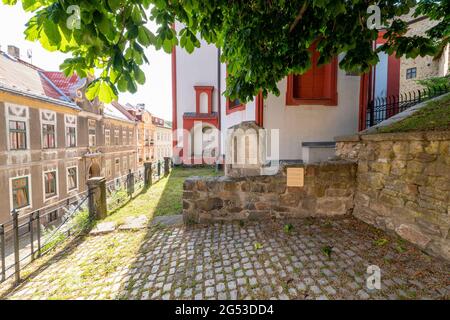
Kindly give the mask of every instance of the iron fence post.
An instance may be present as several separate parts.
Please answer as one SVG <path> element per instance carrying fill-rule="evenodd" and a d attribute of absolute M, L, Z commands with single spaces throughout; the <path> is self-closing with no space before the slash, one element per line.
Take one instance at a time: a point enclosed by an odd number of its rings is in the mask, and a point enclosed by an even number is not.
<path fill-rule="evenodd" d="M 369 111 L 370 117 L 369 124 L 371 128 L 374 124 L 374 103 L 373 101 L 369 103 Z"/>
<path fill-rule="evenodd" d="M 17 285 L 20 281 L 20 271 L 19 242 L 18 218 L 18 216 L 17 209 L 13 209 L 12 213 L 13 221 L 13 226 L 14 244 L 14 248 L 15 268 L 15 282 Z"/>
<path fill-rule="evenodd" d="M 40 216 L 40 211 L 37 211 L 36 215 L 37 235 L 37 241 L 38 249 L 37 247 L 38 253 L 38 257 L 42 256 L 41 255 L 41 233 Z"/>
<path fill-rule="evenodd" d="M 1 282 L 5 281 L 6 275 L 5 255 L 5 236 L 4 225 L 0 225 L 0 239 L 1 243 L 0 246 L 1 254 L 0 252 L 2 266 L 1 275 Z"/>
<path fill-rule="evenodd" d="M 31 213 L 29 219 L 30 237 L 30 241 L 31 257 L 32 262 L 34 259 L 34 238 L 33 223 L 34 213 Z"/>

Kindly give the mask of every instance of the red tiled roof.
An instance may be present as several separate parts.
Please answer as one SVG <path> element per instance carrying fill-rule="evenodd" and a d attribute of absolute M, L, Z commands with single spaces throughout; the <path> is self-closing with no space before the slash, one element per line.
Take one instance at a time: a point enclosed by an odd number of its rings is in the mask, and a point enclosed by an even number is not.
<path fill-rule="evenodd" d="M 43 74 L 59 89 L 68 97 L 72 96 L 71 95 L 71 90 L 75 84 L 76 84 L 80 81 L 79 77 L 75 74 L 70 77 L 66 77 L 63 72 L 55 72 L 43 71 L 42 74 Z"/>
<path fill-rule="evenodd" d="M 134 121 L 136 120 L 136 116 L 135 118 L 131 113 L 129 113 L 125 107 L 116 101 L 111 102 L 111 106 L 112 105 L 128 118 L 129 120 Z"/>

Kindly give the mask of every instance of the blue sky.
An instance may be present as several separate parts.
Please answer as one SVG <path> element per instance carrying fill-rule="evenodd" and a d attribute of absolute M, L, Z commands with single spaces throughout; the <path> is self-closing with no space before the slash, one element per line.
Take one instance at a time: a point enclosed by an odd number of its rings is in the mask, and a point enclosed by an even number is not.
<path fill-rule="evenodd" d="M 137 94 L 121 94 L 119 98 L 121 103 L 129 102 L 134 104 L 139 103 L 145 103 L 148 110 L 155 115 L 171 121 L 172 117 L 171 113 L 172 109 L 171 78 L 171 57 L 161 50 L 157 51 L 152 48 L 148 48 L 146 53 L 151 65 L 146 65 L 144 69 L 147 81 L 143 86 L 140 86 Z M 7 51 L 7 45 L 15 45 L 21 49 L 21 57 L 26 61 L 30 61 L 27 57 L 27 50 L 31 49 L 33 53 L 33 64 L 50 71 L 59 70 L 59 66 L 65 58 L 64 54 L 57 52 L 49 52 L 42 48 L 39 43 L 35 43 L 24 40 L 23 32 L 25 29 L 25 24 L 32 15 L 23 11 L 20 4 L 15 6 L 7 6 L 0 3 L 0 30 L 2 30 L 0 37 L 0 45 L 2 51 Z M 148 26 L 151 30 L 156 31 L 156 25 L 151 21 Z"/>

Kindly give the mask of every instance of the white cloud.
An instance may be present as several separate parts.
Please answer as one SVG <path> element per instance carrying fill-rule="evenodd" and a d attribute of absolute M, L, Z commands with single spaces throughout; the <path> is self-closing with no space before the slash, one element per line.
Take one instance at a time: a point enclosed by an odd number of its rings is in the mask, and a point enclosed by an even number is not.
<path fill-rule="evenodd" d="M 119 98 L 121 103 L 145 103 L 148 110 L 153 114 L 168 120 L 172 119 L 171 67 L 171 55 L 164 53 L 162 50 L 158 51 L 151 47 L 145 51 L 151 65 L 145 65 L 143 69 L 146 75 L 146 85 L 140 86 L 136 94 L 121 94 Z M 7 45 L 15 45 L 21 49 L 21 57 L 26 61 L 30 61 L 27 57 L 27 50 L 31 49 L 33 53 L 32 63 L 46 70 L 52 71 L 59 70 L 59 66 L 67 56 L 58 52 L 49 52 L 42 48 L 39 43 L 28 42 L 24 38 L 25 24 L 32 15 L 23 11 L 20 4 L 15 6 L 8 6 L 0 4 L 0 28 L 1 32 L 0 41 L 1 51 L 7 51 Z M 156 23 L 150 22 L 148 26 L 152 31 L 156 31 Z"/>

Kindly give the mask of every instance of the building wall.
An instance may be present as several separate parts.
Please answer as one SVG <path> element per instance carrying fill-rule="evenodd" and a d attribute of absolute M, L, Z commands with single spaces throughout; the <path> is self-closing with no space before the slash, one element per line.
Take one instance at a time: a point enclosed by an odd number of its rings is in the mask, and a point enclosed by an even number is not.
<path fill-rule="evenodd" d="M 400 93 L 404 93 L 416 90 L 423 89 L 423 86 L 417 83 L 417 80 L 420 80 L 447 75 L 449 66 L 448 62 L 449 58 L 448 45 L 443 55 L 438 60 L 430 56 L 420 57 L 420 56 L 414 59 L 401 58 L 400 73 Z M 410 25 L 406 36 L 424 36 L 426 31 L 438 23 L 437 22 L 426 19 L 415 22 Z M 417 77 L 412 79 L 406 79 L 406 71 L 411 68 L 417 68 Z"/>
<path fill-rule="evenodd" d="M 163 161 L 165 157 L 173 157 L 172 148 L 172 128 L 164 126 L 156 126 L 156 129 L 154 133 L 154 161 Z"/>
<path fill-rule="evenodd" d="M 340 70 L 338 74 L 338 106 L 313 106 L 309 105 L 291 106 L 286 106 L 286 92 L 287 80 L 283 80 L 279 82 L 280 96 L 270 95 L 264 100 L 264 129 L 278 129 L 280 145 L 279 154 L 280 159 L 302 159 L 302 142 L 333 141 L 334 136 L 355 133 L 358 128 L 359 96 L 359 89 L 360 77 L 347 75 L 345 71 Z M 202 41 L 201 47 L 195 50 L 193 54 L 188 54 L 182 49 L 177 47 L 176 51 L 177 87 L 177 113 L 176 117 L 179 130 L 183 128 L 183 113 L 196 111 L 196 103 L 194 86 L 198 85 L 209 86 L 214 86 L 212 105 L 212 110 L 217 112 L 217 95 L 218 91 L 217 78 L 217 48 Z M 248 102 L 244 110 L 227 113 L 226 106 L 227 99 L 222 94 L 221 99 L 220 127 L 221 131 L 220 142 L 220 152 L 223 156 L 225 152 L 227 129 L 241 122 L 255 120 L 255 101 Z M 222 93 L 226 88 L 226 65 L 221 64 L 220 85 Z M 178 141 L 182 140 L 182 134 L 178 131 L 177 136 Z M 186 147 L 187 143 L 177 145 Z M 185 134 L 184 139 L 191 137 Z"/>
<path fill-rule="evenodd" d="M 89 170 L 93 164 L 98 166 L 100 175 L 106 175 L 105 167 L 107 159 L 120 159 L 121 168 L 120 172 L 115 172 L 114 167 L 109 179 L 125 174 L 128 168 L 136 170 L 136 126 L 134 122 L 113 120 L 101 116 L 98 109 L 97 113 L 87 112 L 80 112 L 71 108 L 20 97 L 11 94 L 1 93 L 0 98 L 0 200 L 3 204 L 0 208 L 0 223 L 9 220 L 12 207 L 12 199 L 10 183 L 11 178 L 29 175 L 31 204 L 29 208 L 18 210 L 21 215 L 44 207 L 49 208 L 58 206 L 68 198 L 75 199 L 86 190 L 86 181 L 89 177 Z M 24 108 L 28 114 L 25 120 L 27 124 L 27 150 L 8 150 L 9 132 L 7 118 L 11 119 L 8 112 L 8 106 Z M 56 148 L 48 149 L 42 149 L 41 133 L 42 115 L 43 110 L 56 111 Z M 132 139 L 124 144 L 121 131 L 119 135 L 119 145 L 105 146 L 104 129 L 112 126 L 132 132 Z M 44 196 L 44 181 L 43 172 L 49 170 L 57 170 L 57 196 L 47 200 Z M 76 116 L 77 142 L 76 147 L 66 147 L 65 134 L 65 115 Z M 77 166 L 77 189 L 67 192 L 67 167 Z M 88 119 L 96 119 L 96 146 L 88 147 Z M 123 156 L 127 156 L 127 168 L 123 166 Z"/>
<path fill-rule="evenodd" d="M 347 134 L 356 133 L 358 129 L 359 97 L 359 92 L 360 76 L 355 76 L 347 75 L 345 71 L 339 69 L 337 82 L 338 100 L 337 106 L 304 105 L 296 106 L 286 106 L 286 92 L 287 80 L 285 79 L 279 83 L 280 94 L 278 97 L 270 94 L 264 102 L 264 128 L 279 130 L 279 157 L 283 160 L 297 160 L 302 159 L 302 142 L 310 142 L 333 141 L 335 136 Z"/>

